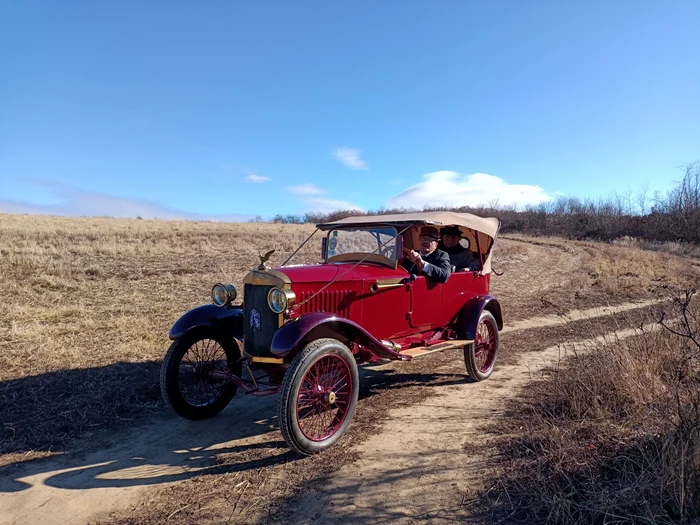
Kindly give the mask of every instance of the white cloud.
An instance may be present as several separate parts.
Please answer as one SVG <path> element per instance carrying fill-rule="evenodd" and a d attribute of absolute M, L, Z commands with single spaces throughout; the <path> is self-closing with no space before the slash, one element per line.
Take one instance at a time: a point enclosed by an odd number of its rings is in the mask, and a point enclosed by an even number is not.
<path fill-rule="evenodd" d="M 296 195 L 304 197 L 313 196 L 324 195 L 328 193 L 327 191 L 320 188 L 314 184 L 309 183 L 295 186 L 286 187 L 287 192 Z"/>
<path fill-rule="evenodd" d="M 405 208 L 476 206 L 496 203 L 501 206 L 521 206 L 550 201 L 554 198 L 537 185 L 511 184 L 496 176 L 482 173 L 477 173 L 469 175 L 461 175 L 453 171 L 439 171 L 424 175 L 424 181 L 405 190 L 387 200 L 386 207 L 391 208 Z"/>
<path fill-rule="evenodd" d="M 347 201 L 334 199 L 327 197 L 328 191 L 319 187 L 314 184 L 303 184 L 301 185 L 287 187 L 286 191 L 291 194 L 299 197 L 305 205 L 306 211 L 326 213 L 341 210 L 355 210 L 366 211 L 358 205 Z"/>
<path fill-rule="evenodd" d="M 367 170 L 369 167 L 367 162 L 361 158 L 361 151 L 356 149 L 345 147 L 337 148 L 332 152 L 332 156 L 348 167 L 354 170 Z"/>
<path fill-rule="evenodd" d="M 358 205 L 347 201 L 325 198 L 311 198 L 306 201 L 307 205 L 309 211 L 315 211 L 323 213 L 327 213 L 340 210 L 351 210 L 366 211 Z"/>
<path fill-rule="evenodd" d="M 246 175 L 245 180 L 246 180 L 253 183 L 263 183 L 272 180 L 268 177 L 255 174 L 251 174 L 247 176 Z"/>
<path fill-rule="evenodd" d="M 100 193 L 82 190 L 62 183 L 32 179 L 27 181 L 33 185 L 47 188 L 59 202 L 55 204 L 41 205 L 26 201 L 6 200 L 0 200 L 0 212 L 9 213 L 70 216 L 106 216 L 118 218 L 134 218 L 138 216 L 146 218 L 197 220 L 203 221 L 212 220 L 239 222 L 250 220 L 253 216 L 238 214 L 209 214 L 186 212 L 168 207 L 154 201 L 137 199 L 115 197 Z"/>

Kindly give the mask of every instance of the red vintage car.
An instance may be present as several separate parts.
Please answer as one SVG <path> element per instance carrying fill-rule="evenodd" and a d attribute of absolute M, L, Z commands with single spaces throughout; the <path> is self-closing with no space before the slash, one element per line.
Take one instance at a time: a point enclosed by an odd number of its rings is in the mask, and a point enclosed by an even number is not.
<path fill-rule="evenodd" d="M 280 394 L 278 407 L 280 431 L 288 445 L 302 456 L 320 452 L 337 442 L 350 424 L 358 401 L 359 364 L 390 360 L 405 361 L 436 352 L 455 349 L 462 350 L 467 373 L 478 382 L 491 376 L 499 350 L 499 332 L 503 325 L 500 303 L 489 294 L 492 249 L 501 222 L 497 219 L 452 212 L 427 212 L 419 213 L 353 217 L 316 226 L 324 235 L 321 245 L 322 263 L 268 268 L 264 260 L 244 278 L 243 304 L 236 304 L 237 290 L 230 284 L 216 284 L 212 291 L 213 303 L 186 312 L 171 328 L 169 336 L 174 341 L 166 355 L 161 369 L 161 386 L 166 403 L 178 414 L 193 421 L 217 415 L 230 401 L 239 387 L 251 395 Z M 418 247 L 419 230 L 425 225 L 458 227 L 479 265 L 479 270 L 453 271 L 445 284 L 436 283 L 421 273 L 412 274 L 402 267 L 407 251 Z"/>

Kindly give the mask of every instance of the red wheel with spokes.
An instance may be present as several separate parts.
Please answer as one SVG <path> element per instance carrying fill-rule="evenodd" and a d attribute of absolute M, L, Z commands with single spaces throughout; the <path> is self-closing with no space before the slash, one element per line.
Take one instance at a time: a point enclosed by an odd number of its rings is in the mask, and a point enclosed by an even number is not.
<path fill-rule="evenodd" d="M 334 339 L 321 339 L 311 342 L 296 356 L 284 378 L 279 404 L 279 419 L 281 432 L 288 445 L 299 454 L 306 455 L 318 453 L 333 445 L 342 435 L 350 424 L 358 398 L 359 376 L 354 356 L 345 345 Z"/>
<path fill-rule="evenodd" d="M 497 323 L 493 315 L 487 311 L 483 311 L 480 316 L 475 335 L 474 342 L 466 346 L 464 350 L 464 358 L 467 371 L 472 378 L 478 381 L 486 380 L 492 373 L 497 359 L 499 348 L 499 336 Z"/>

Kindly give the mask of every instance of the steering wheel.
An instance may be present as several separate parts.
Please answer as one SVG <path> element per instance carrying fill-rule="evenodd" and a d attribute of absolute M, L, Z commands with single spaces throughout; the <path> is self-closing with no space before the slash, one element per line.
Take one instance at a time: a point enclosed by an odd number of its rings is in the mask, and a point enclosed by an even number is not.
<path fill-rule="evenodd" d="M 385 246 L 380 249 L 380 250 L 379 254 L 390 259 L 394 258 L 395 251 L 395 247 L 393 246 Z"/>

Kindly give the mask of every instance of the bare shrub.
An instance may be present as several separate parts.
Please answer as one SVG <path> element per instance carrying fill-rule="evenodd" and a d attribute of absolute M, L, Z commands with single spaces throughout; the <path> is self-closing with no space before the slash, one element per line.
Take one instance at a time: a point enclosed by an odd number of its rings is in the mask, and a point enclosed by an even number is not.
<path fill-rule="evenodd" d="M 488 493 L 490 504 L 489 517 L 525 523 L 688 523 L 700 517 L 700 348 L 698 342 L 700 323 L 691 308 L 693 293 L 689 291 L 677 302 L 670 320 L 662 318 L 664 330 L 647 331 L 640 336 L 619 341 L 610 340 L 592 351 L 575 355 L 546 379 L 534 383 L 525 393 L 525 399 L 509 410 L 505 419 L 491 430 L 506 436 L 499 439 L 502 473 Z"/>
<path fill-rule="evenodd" d="M 700 160 L 685 166 L 685 174 L 683 178 L 667 195 L 665 199 L 659 200 L 657 204 L 668 216 L 670 229 L 675 237 L 681 240 L 694 243 L 700 243 Z"/>

